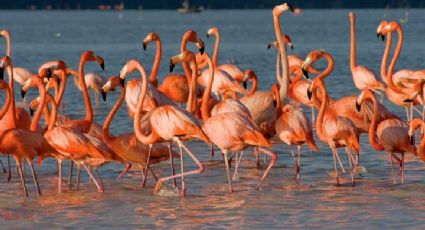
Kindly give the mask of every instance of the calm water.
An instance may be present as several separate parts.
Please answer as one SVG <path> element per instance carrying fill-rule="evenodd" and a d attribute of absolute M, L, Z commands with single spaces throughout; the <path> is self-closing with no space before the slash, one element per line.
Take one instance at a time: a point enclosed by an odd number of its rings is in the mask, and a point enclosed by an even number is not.
<path fill-rule="evenodd" d="M 149 180 L 147 188 L 140 188 L 140 171 L 132 171 L 120 180 L 114 180 L 123 166 L 111 163 L 100 170 L 106 187 L 104 195 L 97 193 L 93 184 L 89 184 L 84 172 L 82 189 L 78 190 L 66 188 L 63 194 L 56 194 L 56 168 L 54 160 L 47 160 L 42 167 L 36 167 L 44 195 L 38 199 L 28 173 L 30 198 L 22 198 L 21 185 L 15 172 L 11 184 L 1 177 L 0 216 L 2 228 L 86 227 L 169 228 L 217 227 L 222 228 L 262 228 L 285 227 L 289 228 L 343 227 L 356 228 L 411 227 L 418 228 L 425 223 L 424 209 L 425 173 L 423 164 L 417 161 L 409 162 L 406 168 L 405 185 L 393 185 L 390 176 L 390 168 L 384 154 L 373 151 L 363 135 L 362 140 L 362 164 L 367 170 L 358 176 L 357 187 L 345 186 L 336 188 L 330 174 L 332 170 L 332 159 L 329 148 L 318 141 L 321 150 L 319 154 L 304 153 L 302 160 L 301 182 L 294 182 L 294 168 L 287 146 L 277 145 L 273 148 L 279 155 L 279 159 L 265 183 L 262 192 L 255 189 L 263 170 L 257 170 L 249 149 L 240 172 L 240 179 L 234 183 L 235 193 L 227 193 L 225 170 L 219 155 L 210 162 L 208 146 L 200 143 L 188 144 L 205 163 L 206 169 L 202 175 L 187 177 L 188 195 L 184 198 L 153 195 L 154 180 Z M 46 12 L 2 11 L 0 15 L 0 27 L 12 32 L 14 66 L 24 66 L 35 71 L 41 63 L 53 59 L 63 59 L 72 67 L 76 68 L 82 50 L 90 49 L 106 58 L 106 71 L 100 74 L 107 76 L 118 73 L 124 63 L 131 58 L 137 58 L 150 70 L 155 50 L 154 46 L 149 46 L 147 52 L 142 51 L 142 40 L 151 30 L 159 33 L 163 42 L 163 62 L 159 73 L 160 79 L 167 74 L 168 58 L 179 52 L 179 40 L 186 29 L 196 30 L 205 39 L 208 51 L 212 50 L 213 40 L 205 38 L 204 33 L 212 26 L 219 26 L 221 33 L 222 43 L 220 53 L 220 62 L 235 61 L 243 68 L 252 68 L 259 74 L 262 89 L 267 89 L 275 79 L 275 52 L 266 49 L 267 42 L 274 40 L 271 11 L 211 11 L 194 15 L 179 15 L 173 11 L 127 11 L 122 13 L 89 11 L 73 12 Z M 335 72 L 327 79 L 328 88 L 333 98 L 358 93 L 352 83 L 348 65 L 349 51 L 349 33 L 348 10 L 305 10 L 301 16 L 283 15 L 282 20 L 283 31 L 292 37 L 295 47 L 295 53 L 304 56 L 313 49 L 323 48 L 332 54 L 336 62 Z M 399 20 L 406 11 L 356 10 L 357 16 L 358 50 L 358 63 L 366 65 L 378 72 L 384 43 L 377 39 L 375 33 L 378 23 L 385 17 L 389 20 Z M 405 43 L 398 66 L 415 69 L 424 68 L 423 60 L 425 31 L 422 23 L 425 19 L 424 10 L 411 10 L 408 24 L 404 25 Z M 82 114 L 83 106 L 81 94 L 75 90 L 70 82 L 65 97 L 65 114 Z M 113 133 L 132 131 L 132 121 L 128 119 L 126 111 L 122 109 L 112 124 Z M 95 112 L 97 121 L 102 122 L 119 94 L 112 94 Z M 153 167 L 157 174 L 168 175 L 168 168 L 166 163 Z M 404 117 L 404 110 L 396 108 L 385 102 L 391 110 Z M 98 65 L 88 64 L 87 71 L 98 71 Z M 0 48 L 4 54 L 4 44 Z"/>

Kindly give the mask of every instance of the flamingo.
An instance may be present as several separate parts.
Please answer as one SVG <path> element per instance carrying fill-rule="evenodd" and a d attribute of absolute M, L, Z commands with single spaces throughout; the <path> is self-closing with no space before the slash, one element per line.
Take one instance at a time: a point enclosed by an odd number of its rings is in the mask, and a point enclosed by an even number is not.
<path fill-rule="evenodd" d="M 361 65 L 357 65 L 356 56 L 356 41 L 355 26 L 355 22 L 356 18 L 354 12 L 349 13 L 351 41 L 350 46 L 350 69 L 352 74 L 354 85 L 360 90 L 367 88 L 373 89 L 377 93 L 383 96 L 378 90 L 384 90 L 384 85 L 378 81 L 376 75 L 373 71 L 366 67 Z"/>
<path fill-rule="evenodd" d="M 277 137 L 283 142 L 289 146 L 292 157 L 295 162 L 296 166 L 296 178 L 299 179 L 300 169 L 300 163 L 301 151 L 302 145 L 306 143 L 312 151 L 316 152 L 319 150 L 313 138 L 312 128 L 311 123 L 306 116 L 304 112 L 300 109 L 290 104 L 281 107 L 281 103 L 278 96 L 276 99 L 277 101 L 276 110 L 275 114 L 276 118 L 274 122 L 274 129 Z M 298 155 L 297 160 L 295 157 L 292 146 L 297 145 Z M 278 85 L 274 83 L 273 87 L 274 91 L 278 91 Z"/>
<path fill-rule="evenodd" d="M 180 149 L 181 165 L 183 170 L 183 158 L 182 148 L 195 162 L 198 167 L 198 169 L 187 172 L 183 172 L 168 177 L 160 178 L 157 183 L 154 190 L 157 193 L 160 189 L 162 183 L 173 178 L 182 177 L 189 175 L 201 173 L 204 169 L 203 165 L 196 157 L 186 146 L 182 141 L 192 138 L 198 138 L 209 144 L 209 141 L 205 134 L 201 129 L 199 123 L 192 114 L 176 106 L 168 105 L 159 106 L 151 110 L 147 122 L 150 126 L 152 132 L 148 135 L 144 134 L 141 127 L 142 112 L 143 104 L 147 94 L 148 84 L 145 71 L 142 65 L 134 59 L 127 62 L 120 73 L 120 78 L 124 80 L 127 75 L 136 70 L 139 70 L 142 76 L 142 86 L 139 100 L 137 106 L 134 121 L 134 128 L 137 139 L 141 142 L 150 146 L 162 139 L 168 141 L 174 141 L 178 143 Z M 181 195 L 185 195 L 185 186 L 183 178 L 182 181 Z M 149 166 L 149 160 L 150 156 L 149 152 L 147 162 L 145 168 Z M 193 71 L 192 74 L 196 74 L 197 71 Z M 194 80 L 197 76 L 192 76 Z M 192 99 L 189 97 L 188 102 Z"/>
<path fill-rule="evenodd" d="M 121 106 L 125 99 L 125 87 L 121 85 L 121 82 L 119 76 L 111 76 L 101 89 L 102 96 L 106 100 L 106 94 L 117 87 L 121 87 L 121 92 L 120 97 L 108 115 L 103 125 L 103 141 L 109 146 L 122 158 L 127 162 L 127 166 L 118 178 L 125 174 L 131 167 L 131 163 L 135 163 L 144 166 L 149 150 L 149 146 L 138 141 L 134 133 L 124 133 L 117 136 L 114 136 L 110 133 L 109 128 L 113 118 Z M 153 145 L 150 153 L 151 155 L 150 164 L 155 164 L 177 155 L 175 152 L 171 152 L 171 146 L 167 146 L 159 143 Z"/>
<path fill-rule="evenodd" d="M 267 155 L 271 156 L 271 161 L 263 175 L 258 185 L 259 190 L 262 183 L 277 160 L 276 154 L 260 147 L 261 146 L 270 148 L 270 144 L 265 139 L 256 125 L 244 116 L 235 112 L 229 112 L 219 113 L 211 116 L 208 107 L 208 101 L 214 80 L 214 65 L 208 55 L 204 54 L 207 59 L 209 67 L 209 72 L 211 75 L 209 79 L 208 85 L 203 95 L 202 106 L 202 117 L 203 123 L 202 128 L 211 142 L 219 147 L 224 155 L 224 160 L 226 165 L 226 169 L 229 187 L 229 192 L 233 192 L 229 168 L 229 163 L 227 159 L 227 152 L 239 152 L 251 146 L 259 147 L 259 151 Z M 193 60 L 195 57 L 189 52 L 180 54 L 182 57 L 180 61 L 191 61 L 196 64 Z"/>
<path fill-rule="evenodd" d="M 334 164 L 334 169 L 336 180 L 336 184 L 339 185 L 339 178 L 337 164 L 337 159 L 339 159 L 337 148 L 345 147 L 348 155 L 351 169 L 351 175 L 352 185 L 355 186 L 355 181 L 353 173 L 353 166 L 354 160 L 352 156 L 352 152 L 359 153 L 360 149 L 359 139 L 359 135 L 355 126 L 352 121 L 344 117 L 340 116 L 338 110 L 331 107 L 327 106 L 328 101 L 328 97 L 325 85 L 321 79 L 322 73 L 313 81 L 307 91 L 309 98 L 311 98 L 313 93 L 317 93 L 317 89 L 320 90 L 321 96 L 321 103 L 319 112 L 316 121 L 316 129 L 320 140 L 328 145 L 332 149 Z"/>
<path fill-rule="evenodd" d="M 374 110 L 372 123 L 369 130 L 369 141 L 373 148 L 378 151 L 386 151 L 391 163 L 392 172 L 393 178 L 393 182 L 396 183 L 393 164 L 393 157 L 399 161 L 401 170 L 402 182 L 403 184 L 404 180 L 404 155 L 407 153 L 416 155 L 416 149 L 414 145 L 410 143 L 409 134 L 409 126 L 403 121 L 397 117 L 380 121 L 378 124 L 378 108 L 376 99 L 374 95 L 371 90 L 365 89 L 358 97 L 356 101 L 356 105 L 357 109 L 360 109 L 363 102 L 368 100 L 368 99 L 372 101 Z M 401 159 L 395 155 L 400 152 L 401 156 Z M 377 138 L 376 140 L 375 135 Z"/>
<path fill-rule="evenodd" d="M 419 128 L 423 129 L 425 128 L 425 124 L 423 120 L 418 118 L 414 118 L 410 123 L 408 134 L 410 138 L 412 144 L 414 144 L 414 138 L 415 130 L 417 130 Z M 417 154 L 419 158 L 423 161 L 425 161 L 425 139 L 423 135 L 423 133 L 421 136 L 420 143 L 417 149 Z"/>

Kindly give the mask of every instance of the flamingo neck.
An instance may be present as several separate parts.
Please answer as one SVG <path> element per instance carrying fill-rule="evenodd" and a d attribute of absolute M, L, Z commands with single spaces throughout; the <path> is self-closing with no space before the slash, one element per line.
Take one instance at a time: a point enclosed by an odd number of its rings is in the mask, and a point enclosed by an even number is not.
<path fill-rule="evenodd" d="M 47 97 L 49 97 L 49 103 L 51 104 L 52 108 L 51 115 L 50 113 L 50 118 L 48 122 L 48 126 L 47 130 L 50 130 L 54 128 L 57 117 L 58 109 L 58 105 L 55 101 L 50 95 L 46 93 Z M 47 107 L 46 105 L 45 107 Z"/>
<path fill-rule="evenodd" d="M 6 55 L 10 57 L 11 57 L 11 43 L 10 36 L 8 33 L 5 37 L 6 43 L 6 50 L 7 48 L 6 53 Z"/>
<path fill-rule="evenodd" d="M 257 91 L 258 85 L 258 79 L 256 75 L 254 74 L 252 78 L 252 86 L 248 92 L 248 95 L 252 95 Z"/>
<path fill-rule="evenodd" d="M 280 99 L 282 103 L 286 100 L 287 96 L 289 81 L 289 67 L 287 55 L 287 48 L 285 43 L 283 39 L 282 33 L 280 25 L 279 15 L 274 14 L 273 17 L 275 33 L 277 39 L 278 45 L 279 50 L 281 58 L 281 68 L 282 70 L 280 79 L 278 81 L 280 85 Z"/>
<path fill-rule="evenodd" d="M 158 138 L 156 134 L 153 132 L 155 132 L 152 128 L 152 131 L 148 136 L 144 135 L 142 130 L 141 128 L 141 124 L 143 104 L 145 100 L 147 92 L 147 80 L 146 73 L 143 67 L 138 63 L 137 62 L 137 67 L 141 73 L 142 77 L 142 83 L 141 90 L 135 113 L 134 120 L 134 127 L 135 135 L 138 140 L 144 144 L 152 144 L 156 142 Z"/>
<path fill-rule="evenodd" d="M 113 139 L 114 138 L 111 134 L 109 129 L 111 124 L 112 120 L 117 112 L 119 110 L 125 99 L 126 90 L 125 87 L 121 87 L 121 92 L 120 97 L 108 115 L 103 125 L 103 132 L 102 137 L 105 141 L 109 141 Z"/>
<path fill-rule="evenodd" d="M 186 76 L 188 79 L 188 84 L 190 84 L 191 80 L 191 74 L 192 74 L 188 64 L 186 62 L 182 62 L 182 67 L 184 71 Z M 187 37 L 183 37 L 180 49 L 181 49 L 181 53 L 183 53 L 188 49 L 186 49 L 188 41 L 189 38 Z"/>
<path fill-rule="evenodd" d="M 218 66 L 218 58 L 220 42 L 220 36 L 218 31 L 215 31 L 214 34 L 216 40 L 215 41 L 214 49 L 212 58 L 212 62 L 214 66 L 214 68 L 217 68 Z"/>
<path fill-rule="evenodd" d="M 35 132 L 38 129 L 39 121 L 43 112 L 43 108 L 45 107 L 46 97 L 46 90 L 44 86 L 41 82 L 41 81 L 37 84 L 40 96 L 40 102 L 38 106 L 35 114 L 31 122 L 30 130 Z"/>
<path fill-rule="evenodd" d="M 370 98 L 373 104 L 373 115 L 370 127 L 369 126 L 368 138 L 371 145 L 375 150 L 380 151 L 384 150 L 384 147 L 376 141 L 375 135 L 377 127 L 378 117 L 378 105 L 375 97 L 374 96 L 370 96 L 364 99 Z"/>
<path fill-rule="evenodd" d="M 327 93 L 326 88 L 323 83 L 319 83 L 318 88 L 320 89 L 321 97 L 321 102 L 319 112 L 317 116 L 316 122 L 316 126 L 317 132 L 320 136 L 324 136 L 322 127 L 323 125 L 323 121 L 328 101 L 328 97 Z M 316 89 L 313 94 L 315 94 L 317 93 L 317 89 Z"/>
<path fill-rule="evenodd" d="M 158 38 L 156 41 L 156 53 L 154 62 L 152 70 L 150 76 L 149 82 L 156 87 L 158 86 L 158 82 L 157 77 L 158 72 L 161 59 L 162 53 L 162 48 L 160 39 Z"/>
<path fill-rule="evenodd" d="M 17 127 L 16 122 L 16 108 L 15 101 L 14 90 L 13 81 L 14 83 L 13 76 L 13 66 L 11 61 L 9 59 L 9 64 L 7 68 L 8 75 L 9 79 L 9 85 L 11 92 L 11 105 L 10 105 L 7 113 L 10 119 L 11 123 L 11 128 L 15 128 Z"/>
<path fill-rule="evenodd" d="M 79 83 L 81 87 L 82 92 L 86 109 L 86 115 L 84 119 L 85 120 L 91 123 L 93 120 L 93 112 L 91 104 L 90 99 L 85 81 L 84 76 L 85 76 L 84 71 L 84 66 L 86 61 L 84 57 L 80 60 L 79 69 Z"/>
<path fill-rule="evenodd" d="M 350 67 L 352 74 L 357 66 L 356 59 L 356 42 L 355 25 L 355 20 L 354 18 L 350 18 L 350 38 L 351 42 L 350 47 Z"/>
<path fill-rule="evenodd" d="M 197 65 L 195 59 L 193 59 L 190 63 L 192 77 L 187 79 L 192 81 L 188 81 L 189 87 L 189 94 L 187 104 L 187 111 L 189 111 L 191 113 L 195 113 L 196 108 L 196 104 L 197 82 L 197 70 L 198 72 Z"/>
<path fill-rule="evenodd" d="M 272 94 L 273 92 L 275 99 L 276 97 L 276 101 L 275 116 L 275 120 L 277 120 L 282 114 L 282 107 L 279 95 L 279 91 L 278 87 L 273 87 L 272 90 Z"/>
<path fill-rule="evenodd" d="M 201 112 L 202 119 L 204 123 L 210 118 L 210 111 L 208 107 L 208 103 L 210 96 L 214 79 L 214 66 L 210 58 L 208 57 L 207 56 L 207 60 L 210 76 L 207 86 L 207 87 L 204 91 L 202 99 Z"/>
<path fill-rule="evenodd" d="M 61 80 L 58 93 L 56 99 L 56 103 L 58 107 L 60 105 L 64 94 L 67 81 L 67 77 L 66 72 L 64 69 L 62 72 L 61 70 L 61 75 L 60 75 Z M 73 77 L 76 78 L 76 76 Z"/>
<path fill-rule="evenodd" d="M 388 58 L 390 53 L 392 42 L 392 32 L 389 32 L 387 35 L 387 39 L 385 48 L 381 63 L 381 78 L 382 78 L 384 82 L 388 84 L 387 68 Z"/>
<path fill-rule="evenodd" d="M 3 118 L 6 114 L 7 113 L 12 101 L 11 98 L 12 98 L 11 95 L 11 90 L 9 86 L 6 86 L 5 89 L 6 93 L 5 98 L 5 102 L 2 107 L 0 111 L 0 120 L 3 119 Z"/>
<path fill-rule="evenodd" d="M 276 60 L 276 76 L 277 82 L 280 82 L 281 77 L 282 79 L 281 63 L 281 57 L 279 49 L 277 49 Z"/>
<path fill-rule="evenodd" d="M 394 84 L 393 80 L 392 80 L 394 69 L 401 51 L 401 50 L 403 43 L 403 33 L 401 28 L 399 27 L 397 27 L 398 39 L 396 48 L 392 59 L 389 66 L 388 71 L 387 81 L 388 87 L 397 92 L 401 92 L 401 90 L 397 87 Z"/>
<path fill-rule="evenodd" d="M 322 80 L 323 80 L 328 76 L 329 76 L 332 71 L 333 71 L 334 67 L 334 61 L 332 57 L 327 53 L 325 53 L 324 52 L 323 57 L 326 59 L 328 63 L 327 68 L 320 74 L 316 77 L 318 78 Z"/>

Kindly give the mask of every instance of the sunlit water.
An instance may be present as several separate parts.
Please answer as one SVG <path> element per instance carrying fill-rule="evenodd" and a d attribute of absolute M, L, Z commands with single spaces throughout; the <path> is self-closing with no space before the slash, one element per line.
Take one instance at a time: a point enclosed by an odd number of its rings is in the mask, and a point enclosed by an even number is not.
<path fill-rule="evenodd" d="M 119 180 L 115 179 L 123 166 L 111 163 L 100 170 L 106 190 L 103 194 L 97 192 L 84 173 L 80 190 L 64 188 L 63 194 L 56 194 L 56 166 L 54 160 L 46 160 L 41 167 L 37 166 L 43 197 L 37 197 L 27 168 L 27 180 L 30 192 L 30 198 L 24 198 L 19 179 L 14 169 L 12 183 L 6 183 L 5 177 L 1 179 L 0 214 L 1 228 L 88 227 L 123 227 L 130 228 L 175 227 L 180 228 L 207 227 L 230 228 L 303 227 L 314 228 L 319 226 L 360 228 L 366 226 L 375 228 L 392 227 L 418 227 L 425 223 L 424 208 L 425 174 L 423 164 L 415 160 L 406 164 L 405 185 L 393 185 L 389 165 L 384 154 L 371 149 L 365 136 L 361 137 L 362 150 L 361 163 L 366 170 L 357 176 L 357 186 L 336 187 L 330 173 L 332 169 L 332 159 L 329 148 L 318 141 L 320 153 L 315 154 L 305 151 L 302 158 L 301 180 L 297 183 L 294 179 L 294 166 L 287 147 L 279 143 L 272 149 L 278 153 L 278 162 L 266 180 L 262 192 L 255 189 L 264 169 L 257 170 L 250 150 L 246 151 L 241 167 L 239 180 L 234 182 L 235 193 L 228 194 L 224 166 L 219 154 L 210 162 L 208 146 L 194 141 L 188 144 L 206 166 L 204 174 L 185 178 L 188 190 L 186 198 L 153 195 L 154 180 L 150 177 L 146 188 L 141 188 L 141 174 L 139 170 L 132 171 Z M 121 13 L 89 11 L 71 12 L 46 12 L 2 11 L 0 15 L 0 28 L 11 30 L 13 47 L 13 59 L 15 66 L 24 66 L 34 71 L 45 61 L 52 59 L 63 59 L 72 67 L 76 68 L 82 50 L 90 49 L 105 57 L 106 71 L 100 73 L 105 76 L 117 74 L 125 62 L 131 58 L 139 59 L 150 70 L 155 50 L 153 45 L 143 52 L 141 40 L 151 31 L 158 32 L 163 42 L 163 60 L 159 73 L 160 79 L 167 74 L 168 59 L 179 52 L 179 40 L 186 29 L 197 30 L 206 42 L 207 51 L 211 52 L 214 39 L 206 39 L 204 35 L 210 26 L 219 26 L 221 33 L 220 63 L 235 61 L 242 68 L 253 68 L 260 77 L 260 89 L 268 89 L 275 80 L 275 51 L 266 49 L 266 44 L 274 39 L 271 11 L 244 11 L 208 11 L 201 14 L 180 15 L 173 11 L 126 11 Z M 348 62 L 349 54 L 349 33 L 348 10 L 306 10 L 299 16 L 283 15 L 282 20 L 283 30 L 291 36 L 295 46 L 295 53 L 304 56 L 312 49 L 324 49 L 333 55 L 336 65 L 334 72 L 326 81 L 330 93 L 334 98 L 358 93 L 352 83 Z M 378 72 L 384 43 L 376 38 L 376 28 L 381 19 L 398 20 L 406 11 L 357 10 L 358 63 L 368 66 Z M 423 68 L 425 28 L 421 25 L 425 19 L 424 10 L 411 10 L 408 24 L 404 25 L 405 42 L 398 66 L 415 69 Z M 81 95 L 70 82 L 64 98 L 66 114 L 82 115 L 84 109 Z M 114 133 L 132 131 L 132 122 L 127 116 L 125 109 L 121 109 L 111 126 Z M 95 112 L 95 121 L 102 122 L 118 96 L 115 92 Z M 156 173 L 163 176 L 169 175 L 168 165 L 164 163 L 153 167 Z M 404 117 L 404 111 L 385 102 L 389 109 Z M 87 71 L 98 71 L 99 67 L 94 64 L 87 64 Z M 29 92 L 29 97 L 33 99 L 36 90 Z M 165 185 L 166 191 L 173 193 L 169 185 Z M 194 167 L 186 158 L 186 166 Z M 349 175 L 345 174 L 344 181 L 348 183 Z M 68 175 L 68 163 L 63 172 Z M 342 159 L 347 166 L 345 155 Z"/>

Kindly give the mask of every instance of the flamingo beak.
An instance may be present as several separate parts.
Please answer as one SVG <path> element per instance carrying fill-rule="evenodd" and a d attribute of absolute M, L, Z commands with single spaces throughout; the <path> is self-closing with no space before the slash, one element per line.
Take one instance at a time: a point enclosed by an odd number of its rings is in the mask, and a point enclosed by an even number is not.
<path fill-rule="evenodd" d="M 273 100 L 273 104 L 275 108 L 277 105 L 277 104 L 276 100 Z"/>
<path fill-rule="evenodd" d="M 100 62 L 100 66 L 103 71 L 105 70 L 105 65 L 103 61 L 101 64 Z"/>
<path fill-rule="evenodd" d="M 106 98 L 107 94 L 102 88 L 101 90 L 101 94 L 104 101 L 106 101 Z"/>
<path fill-rule="evenodd" d="M 267 44 L 267 49 L 269 49 L 273 46 L 271 44 Z"/>
<path fill-rule="evenodd" d="M 409 135 L 410 144 L 414 145 L 415 143 L 414 135 L 410 136 Z"/>
<path fill-rule="evenodd" d="M 123 88 L 125 84 L 125 78 L 123 79 L 124 78 L 120 78 L 120 83 Z"/>
<path fill-rule="evenodd" d="M 408 98 L 406 99 L 402 102 L 408 103 L 412 103 L 413 101 L 413 99 Z"/>
<path fill-rule="evenodd" d="M 294 9 L 292 5 L 288 3 L 287 4 L 289 11 L 294 12 Z"/>
<path fill-rule="evenodd" d="M 288 46 L 292 49 L 290 50 L 294 50 L 294 47 L 292 43 L 289 43 Z"/>
<path fill-rule="evenodd" d="M 51 69 L 49 68 L 47 68 L 47 79 L 50 80 L 51 76 L 52 78 L 53 73 Z"/>
<path fill-rule="evenodd" d="M 0 67 L 0 79 L 3 80 L 4 78 L 4 68 Z"/>
<path fill-rule="evenodd" d="M 207 33 L 206 36 L 208 39 L 210 35 Z"/>
<path fill-rule="evenodd" d="M 302 69 L 303 74 L 308 80 L 309 78 L 309 74 L 307 70 L 303 68 Z"/>
<path fill-rule="evenodd" d="M 199 48 L 199 52 L 200 52 L 202 56 L 205 50 L 205 47 L 204 46 Z"/>
<path fill-rule="evenodd" d="M 147 45 L 144 41 L 143 44 L 143 50 L 146 51 Z"/>
<path fill-rule="evenodd" d="M 246 89 L 247 89 L 247 83 L 248 82 L 244 81 L 243 81 L 242 85 L 243 83 L 243 88 Z"/>
<path fill-rule="evenodd" d="M 175 67 L 175 65 L 172 60 L 170 60 L 169 71 L 172 72 L 173 72 L 173 71 Z"/>
<path fill-rule="evenodd" d="M 34 109 L 30 108 L 30 116 L 32 117 L 34 114 L 35 109 L 34 111 Z"/>
<path fill-rule="evenodd" d="M 361 110 L 361 104 L 359 104 L 356 100 L 356 108 L 359 113 Z"/>
<path fill-rule="evenodd" d="M 25 98 L 26 92 L 25 90 L 21 89 L 21 95 L 22 99 Z"/>
<path fill-rule="evenodd" d="M 307 91 L 307 96 L 310 101 L 312 97 L 312 92 L 309 88 Z"/>

